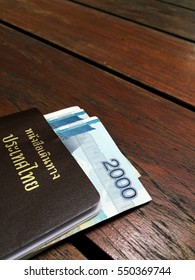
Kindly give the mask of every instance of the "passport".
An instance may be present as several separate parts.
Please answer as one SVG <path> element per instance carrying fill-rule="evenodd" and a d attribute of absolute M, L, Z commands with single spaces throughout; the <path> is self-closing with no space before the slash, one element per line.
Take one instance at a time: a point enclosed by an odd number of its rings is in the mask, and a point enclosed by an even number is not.
<path fill-rule="evenodd" d="M 47 122 L 41 112 L 34 108 L 32 109 L 1 117 L 0 122 L 0 196 L 1 200 L 0 207 L 0 259 L 19 259 L 24 258 L 32 251 L 48 242 L 53 240 L 59 236 L 82 222 L 87 220 L 97 214 L 100 209 L 100 195 L 86 175 Z"/>

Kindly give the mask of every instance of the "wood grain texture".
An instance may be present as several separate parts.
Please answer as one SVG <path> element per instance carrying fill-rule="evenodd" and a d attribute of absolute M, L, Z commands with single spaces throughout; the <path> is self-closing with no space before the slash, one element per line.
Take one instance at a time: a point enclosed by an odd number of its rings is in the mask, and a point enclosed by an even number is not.
<path fill-rule="evenodd" d="M 195 11 L 191 10 L 175 5 L 170 5 L 170 3 L 163 2 L 154 0 L 135 0 L 131 1 L 121 0 L 100 0 L 96 1 L 90 0 L 76 0 L 77 4 L 78 3 L 86 4 L 92 7 L 97 8 L 112 14 L 118 16 L 122 17 L 128 20 L 134 21 L 159 30 L 163 31 L 163 32 L 172 34 L 195 42 Z"/>
<path fill-rule="evenodd" d="M 0 109 L 0 115 L 30 108 L 34 106 L 39 108 L 43 114 L 69 106 L 78 105 L 86 110 L 91 115 L 98 115 L 123 153 L 131 160 L 142 176 L 141 181 L 152 196 L 153 201 L 146 205 L 125 213 L 104 223 L 100 224 L 85 232 L 86 236 L 113 259 L 195 259 L 194 250 L 195 246 L 194 237 L 195 230 L 194 225 L 194 180 L 195 154 L 195 129 L 194 125 L 195 117 L 193 112 L 155 95 L 73 57 L 19 33 L 11 29 L 1 26 L 0 31 L 1 52 L 2 56 L 0 63 L 1 70 Z M 63 246 L 58 251 L 57 259 L 62 257 L 64 250 Z M 48 258 L 56 258 L 56 251 L 50 251 Z"/>
<path fill-rule="evenodd" d="M 118 72 L 133 80 L 151 87 L 163 94 L 167 94 L 194 106 L 195 104 L 195 49 L 194 44 L 186 42 L 130 22 L 98 12 L 92 9 L 73 3 L 61 0 L 55 0 L 49 3 L 45 0 L 35 1 L 26 1 L 20 0 L 14 6 L 11 0 L 1 0 L 2 6 L 1 11 L 2 19 L 32 33 L 44 38 L 68 50 L 84 57 L 107 68 Z"/>
<path fill-rule="evenodd" d="M 182 7 L 186 8 L 190 10 L 195 10 L 195 2 L 192 0 L 159 0 L 162 2 L 171 4 Z"/>

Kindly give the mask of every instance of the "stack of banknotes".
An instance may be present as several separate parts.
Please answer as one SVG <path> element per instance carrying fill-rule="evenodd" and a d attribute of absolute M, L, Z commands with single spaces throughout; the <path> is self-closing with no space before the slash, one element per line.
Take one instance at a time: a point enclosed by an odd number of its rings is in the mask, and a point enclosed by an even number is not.
<path fill-rule="evenodd" d="M 51 113 L 44 116 L 55 132 L 91 181 L 99 193 L 101 198 L 101 210 L 97 215 L 79 225 L 44 245 L 46 247 L 58 241 L 105 220 L 127 210 L 145 203 L 152 199 L 139 180 L 140 174 L 129 161 L 121 152 L 101 122 L 98 117 L 89 117 L 87 113 L 78 106 L 75 106 Z"/>

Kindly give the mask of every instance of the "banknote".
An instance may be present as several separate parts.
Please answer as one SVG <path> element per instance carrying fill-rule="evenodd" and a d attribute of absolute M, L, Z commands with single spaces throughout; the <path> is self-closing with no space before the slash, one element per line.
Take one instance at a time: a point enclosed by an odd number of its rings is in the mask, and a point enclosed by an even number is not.
<path fill-rule="evenodd" d="M 34 253 L 31 252 L 32 255 L 38 251 L 41 251 L 55 243 L 80 231 L 90 227 L 116 215 L 122 212 L 150 201 L 151 197 L 150 196 L 141 183 L 138 178 L 140 175 L 126 157 L 121 152 L 101 122 L 97 117 L 89 117 L 87 113 L 78 106 L 75 106 L 70 108 L 61 110 L 44 116 L 53 128 L 55 132 L 89 178 L 100 194 L 101 200 L 101 209 L 99 213 L 89 220 L 83 221 L 77 226 L 47 242 L 43 245 L 39 246 Z"/>
<path fill-rule="evenodd" d="M 53 129 L 68 124 L 73 123 L 75 122 L 89 117 L 87 113 L 82 109 L 78 106 L 75 106 L 67 108 L 45 115 L 44 116 L 45 118 L 49 123 Z"/>
<path fill-rule="evenodd" d="M 101 210 L 97 215 L 89 220 L 85 221 L 76 227 L 57 237 L 53 242 L 54 243 L 87 228 L 99 223 L 124 211 L 145 203 L 151 200 L 151 197 L 140 182 L 133 166 L 120 151 L 107 131 L 101 122 L 97 117 L 86 118 L 86 119 L 62 126 L 54 129 L 55 133 L 59 136 L 61 140 L 84 171 L 92 182 L 100 194 L 101 200 Z M 47 247 L 51 245 L 52 241 L 44 245 Z"/>

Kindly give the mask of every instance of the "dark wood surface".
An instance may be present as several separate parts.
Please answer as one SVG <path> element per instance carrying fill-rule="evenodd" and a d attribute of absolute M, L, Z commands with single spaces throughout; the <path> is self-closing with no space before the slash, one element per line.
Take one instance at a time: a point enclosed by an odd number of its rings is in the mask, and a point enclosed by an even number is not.
<path fill-rule="evenodd" d="M 101 10 L 110 14 L 116 15 L 128 20 L 144 25 L 169 34 L 189 40 L 195 41 L 195 20 L 194 13 L 195 5 L 195 1 L 190 1 L 188 4 L 184 3 L 184 7 L 179 5 L 171 5 L 165 1 L 147 0 L 132 0 L 134 1 L 119 0 L 115 1 L 111 0 L 100 0 L 96 1 L 90 0 L 77 0 L 73 2 L 85 4 L 89 7 L 93 7 Z M 190 9 L 186 9 L 187 6 Z"/>
<path fill-rule="evenodd" d="M 97 115 L 102 121 L 121 150 L 140 172 L 142 182 L 152 197 L 152 202 L 127 212 L 65 240 L 33 258 L 38 259 L 188 259 L 195 259 L 194 220 L 195 130 L 195 115 L 193 110 L 195 103 L 195 46 L 190 38 L 180 39 L 180 27 L 175 24 L 175 31 L 178 36 L 167 34 L 168 30 L 160 31 L 154 30 L 154 26 L 145 27 L 142 22 L 134 23 L 130 12 L 127 18 L 123 19 L 116 8 L 122 1 L 99 1 L 107 12 L 84 6 L 94 1 L 76 1 L 84 4 L 61 0 L 49 1 L 0 1 L 2 23 L 0 27 L 1 56 L 0 63 L 1 70 L 0 111 L 1 116 L 36 106 L 45 114 L 69 106 L 78 105 L 83 108 L 91 115 Z M 194 20 L 195 14 L 193 7 L 183 8 L 191 2 L 184 1 L 177 6 L 173 1 L 150 1 L 165 3 L 168 9 L 169 4 L 183 10 L 185 19 L 186 10 L 191 12 Z M 148 13 L 143 10 L 139 16 L 147 18 Z M 189 25 L 193 22 L 189 20 Z"/>
<path fill-rule="evenodd" d="M 3 4 L 1 9 L 2 19 L 11 24 L 53 43 L 67 51 L 74 53 L 85 59 L 113 73 L 117 73 L 132 82 L 137 82 L 143 87 L 148 87 L 153 91 L 157 91 L 160 95 L 173 97 L 178 100 L 195 106 L 194 95 L 195 65 L 195 51 L 194 44 L 154 30 L 139 25 L 95 10 L 69 1 L 59 0 L 54 0 L 48 6 L 48 1 L 43 0 L 37 1 L 20 1 L 13 5 L 13 1 L 5 0 L 5 1 L 0 0 Z"/>

